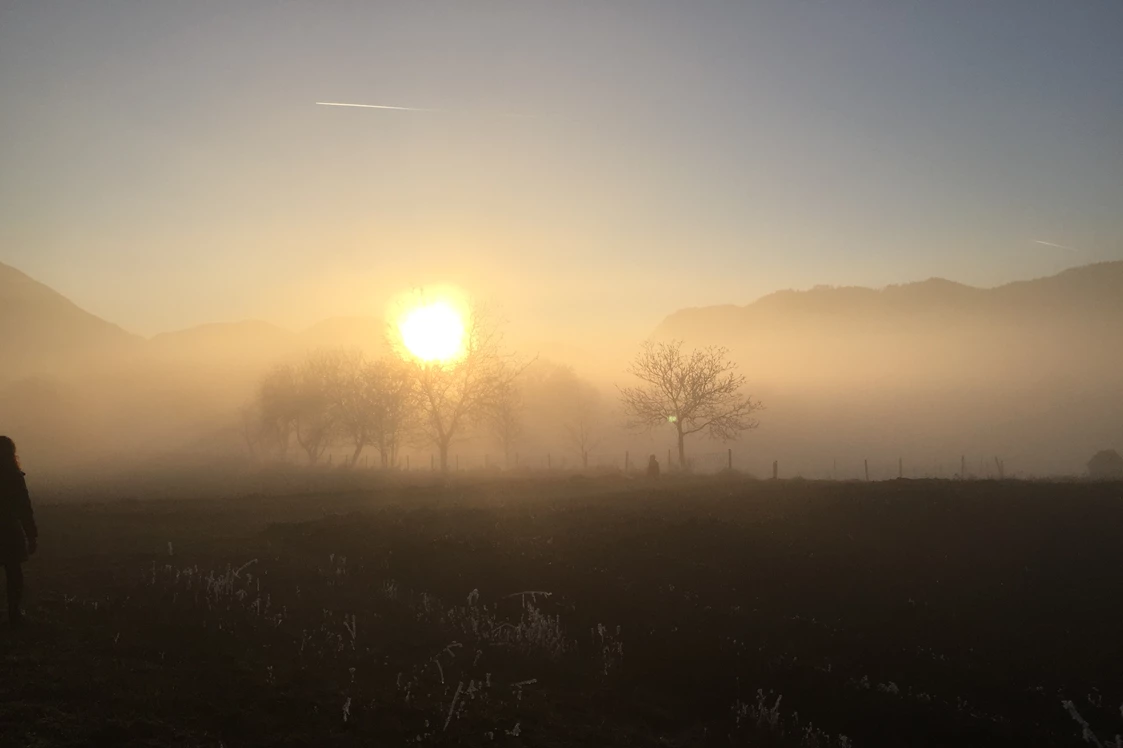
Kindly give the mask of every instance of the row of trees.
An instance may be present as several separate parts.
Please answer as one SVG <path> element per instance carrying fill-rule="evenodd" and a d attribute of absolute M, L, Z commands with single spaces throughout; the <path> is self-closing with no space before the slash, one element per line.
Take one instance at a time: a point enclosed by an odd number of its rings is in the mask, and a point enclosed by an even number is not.
<path fill-rule="evenodd" d="M 255 457 L 270 452 L 285 460 L 294 439 L 311 465 L 316 465 L 330 447 L 346 443 L 352 450 L 348 463 L 356 465 L 367 446 L 377 448 L 383 467 L 395 466 L 400 449 L 408 437 L 434 445 L 439 451 L 442 471 L 447 469 L 450 444 L 470 427 L 490 420 L 507 405 L 513 382 L 523 367 L 502 350 L 499 327 L 484 310 L 475 310 L 466 330 L 462 355 L 450 362 L 426 362 L 396 352 L 374 360 L 357 351 L 323 350 L 315 352 L 300 363 L 277 366 L 262 380 L 254 404 L 245 410 L 243 422 L 246 441 Z"/>
<path fill-rule="evenodd" d="M 276 367 L 261 382 L 256 400 L 244 413 L 243 425 L 247 444 L 255 458 L 272 453 L 285 461 L 294 442 L 304 453 L 309 464 L 316 465 L 331 446 L 344 443 L 353 449 L 350 462 L 357 462 L 368 446 L 377 449 L 384 467 L 393 464 L 404 437 L 417 417 L 416 396 L 406 363 L 392 358 L 369 360 L 361 353 L 345 351 L 318 351 L 299 364 L 288 364 Z"/>
<path fill-rule="evenodd" d="M 447 470 L 452 443 L 469 435 L 487 434 L 499 447 L 508 466 L 527 435 L 527 412 L 557 431 L 585 469 L 613 419 L 596 387 L 578 378 L 570 368 L 541 362 L 525 362 L 503 350 L 499 326 L 488 314 L 475 310 L 467 325 L 463 354 L 449 362 L 424 362 L 396 351 L 375 360 L 359 352 L 332 350 L 317 351 L 300 363 L 278 366 L 261 381 L 254 403 L 244 410 L 243 431 L 251 455 L 289 460 L 290 452 L 299 449 L 308 463 L 316 466 L 331 447 L 347 446 L 349 464 L 356 465 L 368 448 L 376 451 L 382 467 L 396 466 L 404 446 L 435 446 L 442 471 Z M 681 343 L 645 343 L 629 370 L 640 383 L 619 390 L 620 415 L 631 428 L 648 429 L 670 424 L 676 434 L 680 464 L 687 465 L 685 442 L 691 435 L 704 432 L 724 441 L 758 425 L 753 415 L 762 406 L 742 392 L 745 381 L 720 347 L 685 352 Z"/>

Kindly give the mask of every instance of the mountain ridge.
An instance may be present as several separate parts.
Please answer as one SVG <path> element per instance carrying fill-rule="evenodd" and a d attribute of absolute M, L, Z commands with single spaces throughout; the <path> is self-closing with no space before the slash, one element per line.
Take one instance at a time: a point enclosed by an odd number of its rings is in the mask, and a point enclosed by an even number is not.
<path fill-rule="evenodd" d="M 1059 305 L 1066 310 L 1084 310 L 1099 305 L 1123 312 L 1123 261 L 1107 261 L 1068 269 L 1055 275 L 1029 280 L 1014 281 L 989 288 L 982 288 L 935 277 L 924 280 L 875 288 L 860 286 L 816 286 L 807 290 L 786 289 L 773 292 L 745 305 L 728 304 L 683 308 L 669 314 L 655 327 L 654 338 L 691 337 L 697 326 L 729 325 L 752 321 L 775 322 L 777 315 L 785 316 L 788 323 L 802 318 L 828 315 L 837 324 L 880 315 L 925 312 L 945 312 L 960 318 L 980 313 L 994 314 L 1006 306 L 1006 315 L 1025 312 L 1034 317 Z"/>
<path fill-rule="evenodd" d="M 143 344 L 143 338 L 84 310 L 60 293 L 13 267 L 0 263 L 0 348 L 5 352 L 3 377 L 16 378 L 43 371 L 73 367 L 86 362 L 125 353 Z"/>
<path fill-rule="evenodd" d="M 677 311 L 662 322 L 661 334 L 682 333 L 688 344 L 724 344 L 769 411 L 752 440 L 752 450 L 795 467 L 882 454 L 920 458 L 985 450 L 1042 470 L 1064 470 L 1117 438 L 1123 417 L 1123 353 L 1116 341 L 1123 338 L 1123 261 L 1075 268 L 1049 277 L 981 289 L 938 278 L 876 289 L 852 287 L 778 291 L 743 307 L 729 304 Z M 0 334 L 0 349 L 5 355 L 0 403 L 4 431 L 20 435 L 21 448 L 38 465 L 147 459 L 154 449 L 175 450 L 214 439 L 218 428 L 236 434 L 242 406 L 251 401 L 266 368 L 324 345 L 350 342 L 379 347 L 384 323 L 373 317 L 336 317 L 294 332 L 261 320 L 207 324 L 164 333 L 145 340 L 90 314 L 16 270 L 0 265 Z M 574 359 L 581 351 L 543 341 L 540 352 Z M 624 365 L 603 369 L 599 382 L 620 381 Z M 639 340 L 619 342 L 622 356 L 632 353 Z M 53 356 L 21 356 L 47 344 Z"/>
<path fill-rule="evenodd" d="M 925 322 L 955 326 L 970 325 L 974 318 L 1050 329 L 1075 322 L 1123 323 L 1123 261 L 1108 261 L 1068 269 L 1054 275 L 981 288 L 938 277 L 877 288 L 858 286 L 820 286 L 775 291 L 745 305 L 725 304 L 683 308 L 668 314 L 656 327 L 652 337 L 724 343 L 760 331 L 792 332 L 805 329 L 904 330 Z M 130 363 L 147 356 L 179 358 L 237 355 L 251 362 L 290 356 L 317 347 L 342 346 L 381 350 L 386 321 L 370 316 L 331 317 L 297 331 L 259 320 L 206 323 L 143 338 L 84 310 L 58 292 L 13 267 L 0 263 L 0 345 L 8 353 L 4 375 L 7 379 L 66 370 L 93 360 L 103 363 L 128 354 Z"/>

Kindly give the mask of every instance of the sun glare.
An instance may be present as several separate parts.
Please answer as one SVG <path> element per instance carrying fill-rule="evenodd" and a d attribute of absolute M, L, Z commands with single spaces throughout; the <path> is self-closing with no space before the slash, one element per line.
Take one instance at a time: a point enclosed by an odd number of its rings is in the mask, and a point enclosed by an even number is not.
<path fill-rule="evenodd" d="M 462 353 L 465 333 L 465 327 L 461 315 L 450 303 L 443 301 L 433 301 L 409 308 L 401 317 L 398 325 L 403 343 L 410 353 L 422 361 L 431 362 L 443 362 L 455 359 Z"/>

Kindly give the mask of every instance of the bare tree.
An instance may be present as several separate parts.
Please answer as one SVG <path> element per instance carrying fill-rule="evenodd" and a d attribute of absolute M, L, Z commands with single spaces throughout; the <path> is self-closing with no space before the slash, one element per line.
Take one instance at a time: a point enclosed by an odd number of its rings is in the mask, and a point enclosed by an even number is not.
<path fill-rule="evenodd" d="M 378 448 L 382 468 L 396 466 L 398 450 L 404 433 L 415 424 L 418 407 L 418 393 L 412 369 L 400 359 L 388 357 L 371 362 L 364 367 L 362 386 L 366 394 L 365 400 L 370 406 L 369 434 L 373 445 Z"/>
<path fill-rule="evenodd" d="M 297 420 L 297 403 L 298 379 L 295 367 L 288 365 L 274 367 L 263 379 L 257 393 L 257 414 L 260 419 L 259 425 L 262 442 L 271 446 L 280 461 L 286 462 L 293 431 Z"/>
<path fill-rule="evenodd" d="M 523 432 L 522 416 L 523 406 L 521 387 L 513 380 L 505 379 L 495 390 L 494 396 L 488 405 L 484 417 L 488 428 L 503 450 L 505 467 L 509 468 L 511 454 Z"/>
<path fill-rule="evenodd" d="M 764 407 L 741 392 L 747 377 L 736 373 L 736 364 L 728 360 L 728 350 L 722 347 L 709 347 L 684 353 L 682 341 L 660 342 L 646 341 L 628 371 L 643 382 L 641 386 L 620 388 L 622 405 L 632 427 L 649 428 L 668 422 L 675 428 L 680 466 L 686 467 L 685 438 L 705 430 L 713 439 L 734 440 L 741 432 L 756 428 L 758 423 L 752 415 Z"/>
<path fill-rule="evenodd" d="M 323 454 L 339 434 L 341 421 L 338 405 L 341 374 L 344 358 L 340 352 L 318 351 L 310 355 L 296 371 L 296 383 L 295 400 L 293 407 L 295 432 L 298 444 L 305 450 L 310 465 L 316 465 Z"/>
<path fill-rule="evenodd" d="M 470 423 L 482 420 L 504 387 L 521 371 L 503 350 L 499 322 L 486 310 L 477 306 L 472 309 L 466 324 L 464 350 L 455 360 L 426 362 L 410 358 L 418 388 L 421 430 L 427 440 L 439 449 L 441 470 L 447 472 L 450 445 Z"/>
<path fill-rule="evenodd" d="M 248 459 L 252 462 L 258 462 L 264 438 L 263 420 L 258 408 L 257 402 L 242 406 L 239 412 L 240 420 L 239 429 L 247 450 Z"/>
<path fill-rule="evenodd" d="M 593 386 L 583 381 L 575 380 L 572 393 L 567 400 L 568 416 L 564 425 L 572 448 L 582 461 L 583 469 L 588 470 L 590 455 L 602 442 L 600 423 L 600 395 Z"/>
<path fill-rule="evenodd" d="M 415 389 L 409 367 L 397 358 L 371 361 L 359 350 L 332 349 L 316 351 L 297 366 L 287 365 L 276 367 L 261 381 L 256 404 L 245 413 L 257 413 L 256 434 L 249 423 L 244 424 L 244 436 L 252 451 L 255 446 L 277 444 L 283 460 L 292 433 L 307 455 L 309 464 L 316 465 L 329 445 L 344 439 L 353 447 L 348 465 L 356 466 L 366 446 L 378 447 L 384 468 L 394 464 L 400 438 L 416 410 Z"/>
<path fill-rule="evenodd" d="M 357 350 L 337 351 L 332 357 L 326 369 L 325 383 L 329 393 L 328 407 L 335 409 L 339 434 L 347 438 L 354 448 L 348 464 L 355 466 L 372 437 L 376 392 L 371 391 L 366 375 L 368 363 L 363 352 Z"/>

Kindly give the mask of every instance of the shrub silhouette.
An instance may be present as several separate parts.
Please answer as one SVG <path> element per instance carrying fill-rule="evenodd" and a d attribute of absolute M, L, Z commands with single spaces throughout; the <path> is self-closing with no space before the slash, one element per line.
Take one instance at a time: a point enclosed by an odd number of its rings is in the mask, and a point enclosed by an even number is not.
<path fill-rule="evenodd" d="M 1089 461 L 1087 466 L 1089 477 L 1095 480 L 1114 480 L 1123 479 L 1123 457 L 1114 450 L 1101 450 Z"/>

